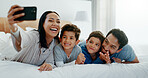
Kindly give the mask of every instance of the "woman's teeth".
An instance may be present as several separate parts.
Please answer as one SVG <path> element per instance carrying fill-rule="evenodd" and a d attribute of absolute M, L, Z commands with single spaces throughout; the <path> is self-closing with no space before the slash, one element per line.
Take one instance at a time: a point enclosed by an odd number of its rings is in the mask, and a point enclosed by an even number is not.
<path fill-rule="evenodd" d="M 58 30 L 56 28 L 52 28 L 49 30 L 56 31 Z"/>

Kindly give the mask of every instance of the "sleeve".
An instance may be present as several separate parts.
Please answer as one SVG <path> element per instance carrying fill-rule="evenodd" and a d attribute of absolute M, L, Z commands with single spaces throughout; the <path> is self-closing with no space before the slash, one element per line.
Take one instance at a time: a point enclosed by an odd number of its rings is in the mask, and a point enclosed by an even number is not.
<path fill-rule="evenodd" d="M 61 53 L 60 47 L 58 47 L 58 44 L 54 49 L 54 55 L 56 66 L 58 66 L 59 67 L 64 65 L 63 59 Z"/>
<path fill-rule="evenodd" d="M 50 53 L 48 57 L 45 61 L 45 62 L 49 64 L 54 68 L 55 68 L 54 62 L 53 51 L 52 49 L 52 53 Z"/>
<path fill-rule="evenodd" d="M 134 60 L 136 55 L 135 54 L 135 53 L 133 49 L 130 45 L 125 45 L 119 53 L 120 54 L 116 57 L 119 58 L 122 60 L 129 61 L 133 61 Z"/>
<path fill-rule="evenodd" d="M 21 48 L 25 48 L 26 46 L 30 45 L 30 43 L 34 42 L 36 39 L 37 41 L 39 37 L 36 36 L 34 32 L 29 31 L 25 31 L 19 27 L 18 27 L 20 31 L 21 41 Z"/>
<path fill-rule="evenodd" d="M 106 62 L 102 61 L 98 56 L 97 59 L 92 63 L 97 64 L 104 64 Z"/>

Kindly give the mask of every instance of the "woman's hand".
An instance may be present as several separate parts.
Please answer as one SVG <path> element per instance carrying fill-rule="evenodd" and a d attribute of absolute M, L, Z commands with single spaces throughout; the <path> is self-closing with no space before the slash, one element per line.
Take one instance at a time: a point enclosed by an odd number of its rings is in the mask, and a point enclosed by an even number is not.
<path fill-rule="evenodd" d="M 51 71 L 52 70 L 52 66 L 50 64 L 44 63 L 43 66 L 42 64 L 38 70 L 41 71 Z"/>
<path fill-rule="evenodd" d="M 75 64 L 84 64 L 86 58 L 85 58 L 83 53 L 80 53 L 78 56 L 76 61 Z"/>
<path fill-rule="evenodd" d="M 9 25 L 11 30 L 13 31 L 11 32 L 15 32 L 17 29 L 15 25 L 13 24 L 18 23 L 23 22 L 21 21 L 14 21 L 14 19 L 24 16 L 26 14 L 23 13 L 15 15 L 13 15 L 15 12 L 23 10 L 25 8 L 23 8 L 18 5 L 14 5 L 12 6 L 11 6 L 10 10 L 8 12 L 8 17 L 7 15 Z"/>

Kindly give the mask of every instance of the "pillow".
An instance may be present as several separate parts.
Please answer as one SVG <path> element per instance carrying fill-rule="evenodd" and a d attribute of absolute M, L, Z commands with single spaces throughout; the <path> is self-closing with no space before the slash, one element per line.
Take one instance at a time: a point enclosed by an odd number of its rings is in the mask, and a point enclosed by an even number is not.
<path fill-rule="evenodd" d="M 14 48 L 12 43 L 11 34 L 7 33 L 6 35 L 4 32 L 0 32 L 0 60 L 10 60 L 13 56 L 14 58 L 14 56 L 17 52 Z"/>

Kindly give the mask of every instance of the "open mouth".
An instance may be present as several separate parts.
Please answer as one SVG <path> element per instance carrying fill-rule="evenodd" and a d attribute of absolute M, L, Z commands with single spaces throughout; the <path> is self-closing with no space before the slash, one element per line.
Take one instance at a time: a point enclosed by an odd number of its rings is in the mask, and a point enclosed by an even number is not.
<path fill-rule="evenodd" d="M 49 29 L 52 31 L 57 31 L 59 29 L 53 28 Z"/>
<path fill-rule="evenodd" d="M 67 43 L 63 43 L 65 44 L 64 45 L 69 46 L 71 45 Z"/>

